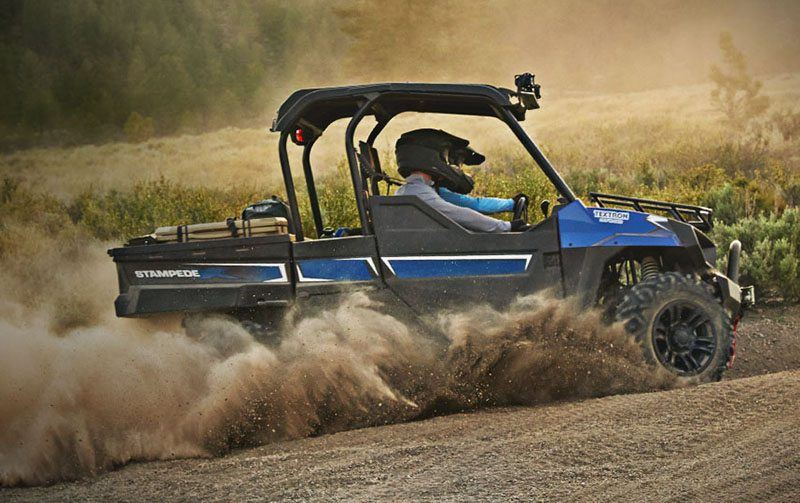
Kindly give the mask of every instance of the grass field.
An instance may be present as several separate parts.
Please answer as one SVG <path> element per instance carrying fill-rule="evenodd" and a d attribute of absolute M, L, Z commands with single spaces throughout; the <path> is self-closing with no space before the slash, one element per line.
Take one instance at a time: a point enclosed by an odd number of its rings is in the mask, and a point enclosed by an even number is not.
<path fill-rule="evenodd" d="M 719 127 L 719 114 L 712 109 L 709 101 L 710 85 L 660 89 L 636 93 L 602 95 L 559 95 L 558 90 L 546 88 L 542 109 L 530 113 L 525 125 L 530 134 L 545 148 L 558 168 L 569 174 L 606 169 L 619 176 L 648 161 L 655 169 L 688 168 L 717 161 L 718 147 L 732 140 L 730 132 Z M 226 129 L 199 135 L 159 138 L 138 144 L 116 143 L 65 148 L 35 148 L 0 156 L 0 177 L 12 176 L 65 200 L 91 188 L 100 191 L 109 189 L 128 190 L 137 182 L 163 177 L 191 186 L 226 188 L 233 186 L 278 187 L 280 178 L 277 159 L 276 134 L 268 132 L 268 123 L 261 129 Z M 490 152 L 515 147 L 513 137 L 497 121 L 440 116 L 433 120 L 428 116 L 399 118 L 378 140 L 379 150 L 389 152 L 394 140 L 403 130 L 422 125 L 436 125 L 469 137 L 478 148 Z M 800 100 L 800 73 L 765 79 L 765 89 L 775 110 L 791 107 Z M 342 121 L 328 131 L 315 150 L 316 168 L 330 173 L 343 155 Z M 798 145 L 771 144 L 772 152 L 791 161 L 797 170 Z M 490 156 L 487 165 L 497 167 L 497 159 Z"/>

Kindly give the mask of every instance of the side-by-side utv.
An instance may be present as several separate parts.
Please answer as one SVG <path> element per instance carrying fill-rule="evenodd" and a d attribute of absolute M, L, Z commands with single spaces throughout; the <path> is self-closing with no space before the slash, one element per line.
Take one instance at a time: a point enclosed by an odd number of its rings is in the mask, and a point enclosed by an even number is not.
<path fill-rule="evenodd" d="M 716 247 L 705 233 L 714 225 L 710 208 L 597 193 L 588 194 L 589 207 L 578 198 L 521 126 L 528 110 L 538 108 L 539 88 L 529 73 L 517 77 L 515 90 L 484 85 L 393 83 L 299 90 L 281 105 L 271 130 L 280 134 L 279 155 L 288 206 L 284 218 L 272 212 L 269 217 L 232 219 L 223 224 L 199 224 L 168 228 L 109 251 L 117 265 L 120 289 L 115 305 L 118 316 L 142 316 L 163 313 L 225 313 L 266 331 L 290 309 L 300 314 L 333 304 L 353 290 L 366 290 L 393 311 L 421 320 L 438 310 L 487 303 L 503 309 L 517 297 L 546 289 L 562 297 L 574 297 L 587 306 L 599 306 L 639 341 L 647 358 L 683 378 L 699 381 L 717 380 L 734 358 L 735 326 L 754 291 L 738 286 L 739 242 L 731 244 L 725 273 L 718 271 Z M 524 232 L 482 233 L 469 231 L 414 196 L 388 195 L 391 179 L 383 170 L 374 143 L 391 119 L 408 112 L 494 117 L 509 127 L 560 195 L 551 209 L 542 204 L 543 219 Z M 349 117 L 344 143 L 360 226 L 347 228 L 326 221 L 319 205 L 310 155 L 313 147 L 332 122 Z M 302 149 L 302 167 L 316 236 L 304 235 L 288 152 L 290 142 Z M 362 142 L 354 138 L 357 126 L 369 115 L 376 123 Z M 521 207 L 515 219 L 527 214 Z"/>

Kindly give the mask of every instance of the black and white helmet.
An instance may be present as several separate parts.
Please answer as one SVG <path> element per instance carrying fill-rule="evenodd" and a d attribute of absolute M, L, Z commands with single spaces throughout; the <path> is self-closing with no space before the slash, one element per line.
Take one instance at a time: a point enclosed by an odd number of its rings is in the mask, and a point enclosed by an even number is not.
<path fill-rule="evenodd" d="M 396 157 L 400 175 L 407 178 L 412 172 L 421 172 L 430 175 L 439 186 L 444 187 L 454 192 L 465 194 L 471 192 L 474 186 L 474 182 L 472 178 L 461 170 L 460 165 L 479 165 L 486 159 L 483 155 L 468 147 L 470 141 L 455 136 L 441 130 L 429 129 L 420 129 L 404 133 L 396 143 Z"/>

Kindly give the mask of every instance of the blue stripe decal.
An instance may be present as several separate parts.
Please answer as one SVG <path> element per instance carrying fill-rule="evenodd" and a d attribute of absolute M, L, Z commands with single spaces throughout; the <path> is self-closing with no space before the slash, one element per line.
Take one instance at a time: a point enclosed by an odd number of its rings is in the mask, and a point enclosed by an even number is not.
<path fill-rule="evenodd" d="M 396 277 L 404 279 L 423 278 L 503 275 L 520 274 L 526 271 L 530 256 L 514 256 L 507 258 L 481 258 L 477 257 L 461 258 L 456 257 L 436 258 L 387 258 L 386 261 Z"/>
<path fill-rule="evenodd" d="M 216 264 L 210 263 L 208 264 L 197 263 L 188 265 L 199 273 L 199 278 L 203 280 L 216 280 L 224 282 L 289 282 L 285 272 L 285 266 L 282 264 L 252 264 L 240 263 Z"/>
<path fill-rule="evenodd" d="M 299 278 L 301 282 L 328 281 L 369 281 L 375 279 L 375 275 L 369 258 L 355 258 L 351 259 L 316 259 L 302 260 L 298 261 L 298 266 Z"/>

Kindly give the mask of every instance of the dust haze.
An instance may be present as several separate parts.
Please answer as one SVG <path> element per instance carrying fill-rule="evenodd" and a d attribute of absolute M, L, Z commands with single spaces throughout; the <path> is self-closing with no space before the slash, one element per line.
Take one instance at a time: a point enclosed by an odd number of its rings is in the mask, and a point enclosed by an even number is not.
<path fill-rule="evenodd" d="M 759 75 L 791 72 L 800 69 L 800 61 L 796 56 L 800 47 L 800 4 L 791 0 L 751 1 L 740 0 L 687 2 L 675 0 L 596 1 L 569 0 L 558 2 L 503 0 L 465 2 L 454 0 L 423 1 L 409 0 L 398 2 L 346 2 L 327 7 L 308 2 L 320 15 L 309 23 L 315 31 L 297 39 L 299 57 L 291 84 L 304 87 L 371 81 L 433 81 L 484 82 L 511 86 L 513 73 L 534 71 L 546 85 L 545 92 L 551 97 L 578 91 L 619 92 L 707 82 L 710 64 L 718 60 L 718 36 L 728 30 L 748 57 L 752 71 Z"/>
<path fill-rule="evenodd" d="M 363 294 L 353 294 L 338 307 L 285 327 L 280 344 L 262 345 L 234 321 L 220 317 L 190 317 L 185 324 L 114 319 L 111 313 L 109 285 L 113 285 L 113 266 L 96 261 L 103 247 L 95 245 L 95 250 L 81 252 L 70 265 L 86 273 L 83 283 L 52 283 L 45 298 L 32 305 L 4 290 L 0 326 L 0 483 L 4 485 L 43 484 L 95 474 L 131 461 L 220 455 L 233 448 L 419 418 L 484 406 L 538 403 L 672 386 L 672 378 L 645 365 L 639 349 L 618 327 L 604 328 L 595 312 L 575 316 L 570 304 L 541 297 L 521 298 L 509 312 L 501 313 L 485 307 L 442 316 L 437 322 L 445 338 L 417 331 L 386 314 Z M 27 264 L 34 269 L 47 269 L 46 252 Z M 25 283 L 17 283 L 17 291 L 25 291 Z"/>

